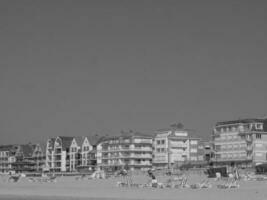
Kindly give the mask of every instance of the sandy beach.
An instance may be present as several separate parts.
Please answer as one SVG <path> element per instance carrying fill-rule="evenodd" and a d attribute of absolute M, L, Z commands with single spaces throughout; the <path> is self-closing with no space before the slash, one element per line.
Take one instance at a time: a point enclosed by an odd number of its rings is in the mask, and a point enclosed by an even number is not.
<path fill-rule="evenodd" d="M 215 200 L 236 199 L 249 200 L 254 199 L 263 200 L 267 195 L 267 181 L 240 181 L 240 188 L 236 189 L 218 189 L 216 185 L 224 182 L 216 182 L 212 179 L 210 180 L 213 185 L 213 187 L 209 189 L 192 189 L 188 188 L 180 189 L 166 188 L 162 189 L 148 188 L 120 188 L 116 186 L 117 181 L 120 181 L 120 178 L 115 178 L 104 180 L 76 180 L 75 177 L 59 177 L 55 183 L 37 182 L 31 182 L 26 178 L 22 178 L 19 182 L 15 183 L 6 181 L 2 176 L 0 184 L 0 199 L 25 200 L 37 199 L 38 200 L 50 199 L 57 200 L 65 199 L 69 200 L 73 199 L 104 200 L 104 199 L 115 200 L 125 199 L 130 200 L 139 200 L 144 199 L 148 200 L 161 199 L 165 199 L 169 200 L 176 199 L 182 200 L 189 199 L 208 200 L 210 199 Z M 189 176 L 189 184 L 197 182 L 204 177 L 196 176 Z M 134 182 L 139 183 L 147 181 L 147 177 L 138 176 L 134 178 Z M 166 177 L 160 177 L 159 180 L 163 182 L 165 181 Z"/>

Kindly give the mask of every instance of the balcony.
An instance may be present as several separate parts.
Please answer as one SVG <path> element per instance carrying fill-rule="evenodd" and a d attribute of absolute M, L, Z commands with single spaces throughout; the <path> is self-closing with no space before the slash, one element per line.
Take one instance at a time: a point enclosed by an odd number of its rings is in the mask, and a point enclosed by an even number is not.
<path fill-rule="evenodd" d="M 187 147 L 187 145 L 185 144 L 178 144 L 180 145 L 175 144 L 171 144 L 170 147 L 170 148 L 177 149 L 186 149 Z"/>
<path fill-rule="evenodd" d="M 123 147 L 125 148 L 120 148 L 108 149 L 104 149 L 102 150 L 103 154 L 105 152 L 116 152 L 131 151 L 152 151 L 152 147 Z"/>
<path fill-rule="evenodd" d="M 133 154 L 129 156 L 131 157 L 129 158 L 145 158 L 152 159 L 152 154 L 143 154 L 145 155 L 139 154 L 141 155 L 137 154 Z"/>

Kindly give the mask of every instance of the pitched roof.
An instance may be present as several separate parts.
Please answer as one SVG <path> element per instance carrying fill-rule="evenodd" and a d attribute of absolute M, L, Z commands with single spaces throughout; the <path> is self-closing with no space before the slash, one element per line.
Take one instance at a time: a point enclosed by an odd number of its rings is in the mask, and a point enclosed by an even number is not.
<path fill-rule="evenodd" d="M 95 134 L 97 135 L 87 136 L 87 138 L 88 140 L 91 145 L 93 146 L 97 145 L 100 141 L 105 140 L 103 139 L 108 137 L 106 136 L 102 136 Z"/>
<path fill-rule="evenodd" d="M 72 140 L 75 138 L 73 137 L 60 136 L 57 138 L 60 138 L 62 142 L 62 149 L 65 150 L 71 146 Z"/>
<path fill-rule="evenodd" d="M 14 151 L 16 149 L 16 145 L 1 145 L 0 147 L 0 151 Z"/>
<path fill-rule="evenodd" d="M 24 157 L 32 157 L 34 150 L 36 145 L 30 144 L 26 144 L 24 145 L 20 145 L 20 150 Z"/>
<path fill-rule="evenodd" d="M 38 143 L 40 147 L 43 154 L 46 154 L 46 143 L 45 142 L 41 142 L 39 143 Z"/>
<path fill-rule="evenodd" d="M 77 145 L 81 147 L 84 141 L 85 137 L 83 136 L 76 136 L 78 137 L 74 137 L 75 141 L 76 141 Z"/>

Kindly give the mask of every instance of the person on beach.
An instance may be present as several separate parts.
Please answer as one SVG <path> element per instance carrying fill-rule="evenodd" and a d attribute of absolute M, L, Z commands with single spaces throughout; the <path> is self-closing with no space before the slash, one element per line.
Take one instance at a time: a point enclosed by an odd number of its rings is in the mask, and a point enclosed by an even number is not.
<path fill-rule="evenodd" d="M 151 186 L 153 187 L 157 187 L 158 186 L 158 182 L 155 176 L 152 171 L 153 170 L 148 170 L 148 175 L 151 179 Z"/>

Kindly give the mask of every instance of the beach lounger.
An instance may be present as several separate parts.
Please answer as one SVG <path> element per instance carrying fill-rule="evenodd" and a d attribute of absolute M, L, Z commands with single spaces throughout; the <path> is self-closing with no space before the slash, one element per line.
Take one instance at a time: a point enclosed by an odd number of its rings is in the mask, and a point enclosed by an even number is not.
<path fill-rule="evenodd" d="M 84 174 L 80 176 L 75 178 L 75 180 L 84 180 L 86 176 L 85 174 Z"/>
<path fill-rule="evenodd" d="M 212 186 L 209 182 L 208 180 L 205 180 L 199 183 L 190 185 L 190 188 L 195 189 L 199 189 L 202 188 L 200 189 L 207 188 L 211 188 Z"/>
<path fill-rule="evenodd" d="M 226 183 L 221 185 L 217 185 L 217 188 L 222 189 L 238 188 L 241 186 L 237 183 L 237 180 L 230 180 L 232 181 L 227 181 Z"/>
<path fill-rule="evenodd" d="M 177 184 L 173 187 L 178 188 L 189 188 L 190 187 L 187 183 L 187 177 L 183 177 L 183 178 L 180 183 L 181 184 Z"/>

